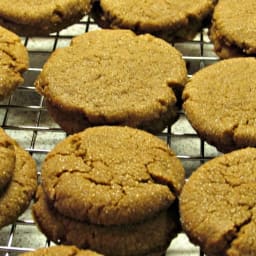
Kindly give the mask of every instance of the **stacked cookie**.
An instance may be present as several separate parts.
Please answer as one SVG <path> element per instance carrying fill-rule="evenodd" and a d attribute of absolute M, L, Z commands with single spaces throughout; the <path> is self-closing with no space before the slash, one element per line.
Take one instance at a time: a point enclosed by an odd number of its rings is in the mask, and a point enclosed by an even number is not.
<path fill-rule="evenodd" d="M 90 5 L 90 0 L 57 0 L 59 1 L 45 0 L 41 1 L 35 0 L 24 1 L 8 0 L 0 0 L 0 24 L 5 27 L 11 30 L 20 35 L 25 36 L 38 36 L 47 35 L 52 32 L 56 32 L 68 26 L 73 24 L 78 21 L 89 11 Z"/>
<path fill-rule="evenodd" d="M 1 80 L 0 81 L 0 100 L 1 100 L 8 96 L 15 90 L 18 85 L 22 84 L 24 80 L 22 76 L 23 72 L 27 70 L 29 61 L 28 57 L 28 53 L 26 49 L 18 36 L 4 28 L 0 26 L 0 73 Z"/>
<path fill-rule="evenodd" d="M 87 129 L 84 131 L 70 136 L 58 144 L 47 156 L 42 166 L 42 184 L 38 190 L 33 210 L 35 220 L 42 232 L 52 241 L 64 244 L 73 244 L 82 248 L 88 248 L 107 255 L 162 255 L 179 230 L 179 218 L 177 206 L 177 198 L 184 183 L 184 170 L 180 162 L 163 141 L 148 133 L 134 128 L 113 126 L 102 126 Z"/>
<path fill-rule="evenodd" d="M 180 52 L 163 40 L 147 34 L 138 36 L 129 30 L 99 30 L 89 32 L 73 38 L 70 46 L 55 51 L 45 64 L 35 84 L 38 91 L 45 96 L 49 112 L 57 123 L 68 133 L 79 132 L 90 126 L 107 125 L 124 125 L 143 129 L 155 133 L 161 131 L 168 125 L 173 123 L 178 117 L 176 103 L 187 80 L 187 72 L 185 64 Z"/>
<path fill-rule="evenodd" d="M 35 192 L 37 185 L 37 181 L 36 166 L 34 161 L 30 155 L 23 149 L 13 140 L 0 128 L 0 156 L 1 160 L 0 173 L 0 228 L 16 221 L 16 220 L 25 210 L 28 206 Z"/>
<path fill-rule="evenodd" d="M 92 9 L 91 14 L 100 26 L 106 28 L 113 28 L 130 29 L 137 33 L 150 33 L 163 38 L 169 41 L 184 40 L 192 39 L 204 25 L 205 21 L 210 18 L 216 1 L 214 0 L 200 0 L 192 1 L 188 0 L 184 1 L 177 0 L 167 1 L 160 1 L 148 0 L 144 1 L 126 0 L 121 0 L 117 1 L 113 0 L 94 0 Z"/>

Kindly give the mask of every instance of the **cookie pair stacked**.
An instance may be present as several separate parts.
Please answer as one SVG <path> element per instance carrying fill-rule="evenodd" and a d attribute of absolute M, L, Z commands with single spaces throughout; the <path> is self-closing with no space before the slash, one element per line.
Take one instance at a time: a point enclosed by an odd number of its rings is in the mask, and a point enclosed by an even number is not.
<path fill-rule="evenodd" d="M 162 255 L 167 249 L 171 241 L 177 234 L 180 228 L 177 201 L 178 196 L 184 183 L 184 170 L 180 162 L 173 153 L 162 140 L 144 131 L 128 127 L 108 126 L 89 128 L 82 132 L 71 135 L 57 145 L 47 156 L 42 166 L 42 184 L 37 192 L 36 201 L 33 207 L 33 212 L 35 220 L 42 232 L 52 241 L 64 244 L 73 244 L 82 248 L 88 248 L 107 255 Z"/>
<path fill-rule="evenodd" d="M 0 228 L 9 224 L 14 223 L 17 219 L 25 210 L 28 206 L 35 192 L 37 185 L 37 181 L 36 166 L 34 161 L 30 155 L 23 149 L 0 128 L 0 157 L 1 161 L 0 172 Z"/>

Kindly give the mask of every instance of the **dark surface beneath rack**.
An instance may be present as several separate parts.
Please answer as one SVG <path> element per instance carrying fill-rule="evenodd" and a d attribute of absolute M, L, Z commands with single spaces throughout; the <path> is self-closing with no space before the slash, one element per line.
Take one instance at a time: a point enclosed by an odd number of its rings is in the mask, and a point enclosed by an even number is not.
<path fill-rule="evenodd" d="M 38 173 L 40 176 L 40 166 L 47 153 L 61 140 L 67 136 L 52 119 L 48 114 L 44 102 L 44 98 L 36 92 L 33 84 L 41 69 L 44 63 L 52 52 L 57 48 L 69 45 L 70 41 L 72 37 L 92 30 L 99 29 L 97 25 L 86 16 L 78 23 L 58 33 L 54 33 L 47 37 L 22 38 L 24 45 L 28 48 L 30 59 L 30 68 L 25 74 L 25 81 L 24 85 L 19 87 L 11 96 L 0 103 L 0 124 L 10 136 L 17 140 L 19 144 L 29 152 L 37 162 Z M 181 160 L 186 170 L 187 177 L 199 166 L 204 162 L 218 155 L 219 154 L 215 148 L 200 140 L 181 110 L 179 120 L 171 127 L 167 127 L 163 132 L 157 135 L 162 139 L 173 149 Z M 40 247 L 48 246 L 49 244 L 43 234 L 39 232 L 32 218 L 30 209 L 28 209 L 19 219 L 14 225 L 10 225 L 0 230 L 0 255 L 17 255 L 22 252 L 33 250 Z M 207 29 L 203 29 L 193 41 L 180 42 L 173 45 L 181 51 L 188 67 L 189 76 L 206 66 L 218 61 L 207 35 Z M 194 256 L 203 255 L 198 248 L 189 243 L 188 239 L 185 234 L 181 234 L 173 241 L 166 255 L 175 255 Z"/>

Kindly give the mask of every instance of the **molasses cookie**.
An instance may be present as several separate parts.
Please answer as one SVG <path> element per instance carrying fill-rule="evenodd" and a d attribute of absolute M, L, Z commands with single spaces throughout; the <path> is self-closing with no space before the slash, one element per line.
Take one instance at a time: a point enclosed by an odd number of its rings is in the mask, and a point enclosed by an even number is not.
<path fill-rule="evenodd" d="M 13 33 L 0 26 L 0 78 L 1 76 L 0 85 L 0 100 L 10 95 L 11 93 L 16 87 L 24 82 L 24 80 L 22 76 L 23 72 L 27 70 L 28 66 L 28 54 L 26 49 L 21 42 L 19 37 Z M 0 1 L 1 6 L 2 1 Z M 9 8 L 10 10 L 10 5 Z"/>
<path fill-rule="evenodd" d="M 198 132 L 199 136 L 210 144 L 216 146 L 219 151 L 226 152 L 249 146 L 256 147 L 256 103 L 255 99 L 256 95 L 256 58 L 232 58 L 234 59 L 223 60 L 205 68 L 196 73 L 188 83 L 185 88 L 183 95 L 184 102 L 183 106 L 187 117 L 194 128 Z"/>
<path fill-rule="evenodd" d="M 241 255 L 245 256 L 256 255 L 256 241 L 255 237 L 256 223 L 256 148 L 247 148 L 238 150 L 211 160 L 200 167 L 191 175 L 188 181 L 184 186 L 180 198 L 180 210 L 182 226 L 192 242 L 200 246 L 207 256 L 215 256 L 224 255 L 228 256 Z"/>
<path fill-rule="evenodd" d="M 105 125 L 125 125 L 144 129 L 154 132 L 160 131 L 177 119 L 176 102 L 176 97 L 173 90 L 181 91 L 186 81 L 187 75 L 185 63 L 180 53 L 173 47 L 164 41 L 147 34 L 139 36 L 128 30 L 99 30 L 86 33 L 73 39 L 69 47 L 56 50 L 47 61 L 35 84 L 38 91 L 46 97 L 49 111 L 55 120 L 66 132 L 71 133 L 81 131 L 90 126 Z"/>
<path fill-rule="evenodd" d="M 216 1 L 210 0 L 200 0 L 192 1 L 188 0 L 184 1 L 177 0 L 169 1 L 160 1 L 148 0 L 144 1 L 126 0 L 114 1 L 116 0 L 94 0 L 91 14 L 99 25 L 105 28 L 115 28 L 130 29 L 138 33 L 150 33 L 162 37 L 167 40 L 188 39 L 192 39 L 202 27 L 205 20 L 210 18 Z"/>
<path fill-rule="evenodd" d="M 80 248 L 91 249 L 106 255 L 117 256 L 134 256 L 138 255 L 143 256 L 159 256 L 164 255 L 172 240 L 180 230 L 180 225 L 179 221 L 178 208 L 176 205 L 171 207 L 166 211 L 159 213 L 151 218 L 146 219 L 139 223 L 133 223 L 122 225 L 113 225 L 109 226 L 92 224 L 84 221 L 78 221 L 60 214 L 48 200 L 41 186 L 39 186 L 36 196 L 35 203 L 33 206 L 33 213 L 35 221 L 39 228 L 46 236 L 50 240 L 59 243 L 69 245 L 75 245 Z"/>
<path fill-rule="evenodd" d="M 45 193 L 56 209 L 64 215 L 79 221 L 86 221 L 93 224 L 106 225 L 117 225 L 135 223 L 145 220 L 170 207 L 176 199 L 184 182 L 184 170 L 179 160 L 162 140 L 146 132 L 134 128 L 113 126 L 103 126 L 99 127 L 89 128 L 82 132 L 70 136 L 58 144 L 47 156 L 42 166 L 42 182 Z"/>
<path fill-rule="evenodd" d="M 12 175 L 14 171 L 16 158 L 15 153 L 15 149 L 12 141 L 1 128 L 0 130 L 0 164 L 1 162 L 0 169 L 0 194 L 1 194 L 5 187 L 9 182 L 11 179 Z"/>
<path fill-rule="evenodd" d="M 16 158 L 14 170 L 11 179 L 5 189 L 1 192 L 0 197 L 0 228 L 11 223 L 15 222 L 18 217 L 23 213 L 28 206 L 35 192 L 37 185 L 37 181 L 36 166 L 34 161 L 31 156 L 14 141 L 13 140 L 13 144 L 15 149 L 15 154 Z"/>
<path fill-rule="evenodd" d="M 10 0 L 0 0 L 0 24 L 5 27 L 11 30 L 20 35 L 25 36 L 47 35 L 52 32 L 56 32 L 80 20 L 85 14 L 89 10 L 90 4 L 90 0 L 56 0 L 58 1 L 46 0 L 41 1 L 35 0 L 22 1 Z"/>
<path fill-rule="evenodd" d="M 256 34 L 255 36 L 256 24 L 255 22 L 256 18 L 256 2 L 253 0 L 244 0 L 240 1 L 232 0 L 219 0 L 217 5 L 214 11 L 213 18 L 213 22 L 211 29 L 210 36 L 214 44 L 215 50 L 217 54 L 222 58 L 230 58 L 232 57 L 254 55 L 256 54 Z"/>
<path fill-rule="evenodd" d="M 74 246 L 65 246 L 61 245 L 59 246 L 54 246 L 46 248 L 40 248 L 32 252 L 30 252 L 24 253 L 19 255 L 22 256 L 58 256 L 56 255 L 65 256 L 102 256 L 102 255 L 92 251 L 88 250 L 80 250 Z"/>

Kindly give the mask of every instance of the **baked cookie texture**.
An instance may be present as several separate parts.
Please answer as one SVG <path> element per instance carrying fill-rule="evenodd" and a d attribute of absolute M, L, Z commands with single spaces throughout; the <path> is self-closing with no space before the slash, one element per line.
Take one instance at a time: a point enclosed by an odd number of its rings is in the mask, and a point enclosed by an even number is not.
<path fill-rule="evenodd" d="M 155 132 L 163 130 L 167 124 L 173 123 L 177 118 L 177 100 L 173 90 L 181 92 L 187 79 L 187 72 L 185 64 L 180 52 L 163 40 L 147 35 L 138 36 L 127 30 L 97 30 L 75 37 L 69 47 L 56 50 L 47 61 L 35 84 L 38 91 L 47 98 L 49 112 L 58 124 L 68 133 L 79 132 L 90 126 L 105 125 L 121 125 L 135 127 Z"/>
<path fill-rule="evenodd" d="M 103 126 L 86 129 L 82 132 L 70 136 L 58 144 L 47 156 L 42 166 L 42 187 L 38 191 L 36 201 L 33 207 L 35 220 L 41 230 L 49 239 L 66 244 L 74 244 L 79 247 L 92 249 L 108 255 L 161 255 L 168 247 L 173 237 L 177 235 L 179 228 L 178 213 L 176 205 L 178 196 L 184 183 L 184 170 L 179 160 L 163 141 L 148 133 L 134 128 L 113 126 Z"/>
<path fill-rule="evenodd" d="M 183 97 L 184 101 L 183 106 L 186 116 L 200 137 L 210 144 L 214 145 L 220 152 L 228 152 L 233 150 L 249 146 L 256 147 L 256 121 L 255 110 L 256 104 L 254 99 L 256 92 L 256 62 L 255 58 L 232 58 L 234 59 L 223 60 L 205 68 L 196 73 L 188 83 L 183 92 Z"/>
<path fill-rule="evenodd" d="M 26 209 L 29 205 L 32 198 L 36 190 L 37 184 L 37 178 L 36 167 L 35 162 L 29 154 L 23 149 L 13 140 L 10 137 L 9 139 L 14 148 L 15 152 L 15 163 L 13 172 L 10 181 L 0 193 L 0 228 L 16 221 L 16 220 Z M 1 128 L 0 133 L 1 138 L 7 136 Z"/>
<path fill-rule="evenodd" d="M 247 148 L 228 153 L 214 159 L 204 164 L 195 171 L 184 186 L 180 198 L 180 208 L 181 220 L 183 228 L 193 243 L 198 244 L 207 255 L 211 256 L 228 255 L 226 256 L 241 255 L 247 256 L 256 254 L 256 241 L 255 237 L 256 223 L 255 213 L 256 201 L 255 197 L 256 187 L 256 161 L 255 157 L 256 153 L 256 148 Z"/>
<path fill-rule="evenodd" d="M 0 193 L 2 192 L 11 179 L 15 166 L 16 157 L 15 150 L 13 143 L 9 136 L 2 130 L 0 130 L 0 163 L 1 161 L 0 170 Z"/>
<path fill-rule="evenodd" d="M 212 24 L 210 32 L 210 37 L 213 42 L 216 53 L 222 58 L 228 58 L 251 55 L 255 56 L 256 52 L 256 38 L 255 34 L 256 26 L 256 14 L 255 10 L 256 6 L 256 2 L 252 0 L 244 0 L 240 1 L 230 0 L 219 0 L 214 10 Z"/>
<path fill-rule="evenodd" d="M 34 0 L 19 1 L 13 0 L 0 0 L 0 24 L 5 27 L 11 30 L 20 35 L 25 36 L 38 36 L 47 35 L 52 32 L 56 32 L 68 26 L 73 24 L 81 19 L 88 11 L 90 7 L 90 0 L 41 0 L 42 1 Z"/>
<path fill-rule="evenodd" d="M 46 248 L 40 248 L 32 252 L 28 252 L 20 254 L 20 256 L 59 256 L 57 255 L 64 256 L 102 256 L 102 255 L 92 251 L 88 250 L 81 250 L 74 246 L 66 246 L 61 245 L 57 246 L 54 246 Z"/>
<path fill-rule="evenodd" d="M 24 81 L 22 74 L 27 70 L 29 64 L 29 60 L 28 53 L 25 47 L 21 42 L 20 38 L 12 32 L 0 26 L 0 78 L 1 76 L 0 85 L 0 100 L 10 95 L 17 86 L 22 84 Z"/>
<path fill-rule="evenodd" d="M 182 39 L 188 40 L 193 38 L 202 27 L 205 21 L 210 18 L 216 1 L 208 0 L 187 1 L 171 0 L 158 1 L 150 0 L 143 1 L 127 0 L 116 1 L 112 0 L 94 0 L 92 9 L 91 14 L 99 25 L 105 28 L 115 28 L 130 29 L 138 33 L 150 33 L 164 38 L 169 41 L 173 41 Z"/>

